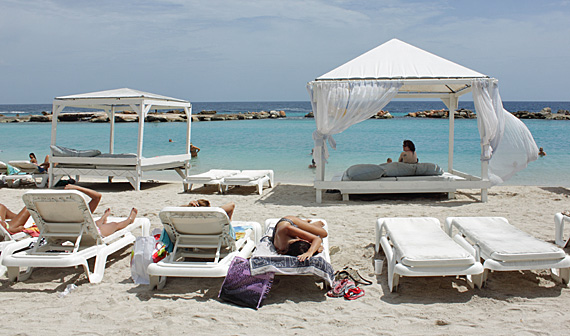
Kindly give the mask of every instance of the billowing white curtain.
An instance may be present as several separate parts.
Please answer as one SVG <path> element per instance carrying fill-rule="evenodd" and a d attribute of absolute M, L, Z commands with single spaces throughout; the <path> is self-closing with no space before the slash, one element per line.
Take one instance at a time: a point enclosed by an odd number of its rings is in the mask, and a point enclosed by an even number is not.
<path fill-rule="evenodd" d="M 307 88 L 311 98 L 312 108 L 316 124 L 316 129 L 313 134 L 315 146 L 323 146 L 325 163 L 329 155 L 326 143 L 327 141 L 332 149 L 336 149 L 336 143 L 332 136 L 342 132 L 352 125 L 364 121 L 381 110 L 395 97 L 403 83 L 397 80 L 387 81 L 363 80 L 359 81 L 315 81 L 308 83 Z M 314 151 L 315 159 L 319 154 Z"/>
<path fill-rule="evenodd" d="M 538 148 L 530 132 L 524 123 L 503 108 L 502 102 L 499 92 L 497 79 L 478 79 L 473 81 L 473 95 L 474 103 L 478 116 L 478 125 L 482 147 L 481 160 L 489 160 L 489 179 L 493 185 L 499 184 L 509 179 L 519 171 L 526 168 L 528 164 L 538 158 Z"/>

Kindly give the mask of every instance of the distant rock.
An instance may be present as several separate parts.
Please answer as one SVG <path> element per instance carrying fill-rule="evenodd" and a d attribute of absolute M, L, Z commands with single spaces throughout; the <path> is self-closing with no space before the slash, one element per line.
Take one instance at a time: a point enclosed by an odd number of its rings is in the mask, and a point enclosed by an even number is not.
<path fill-rule="evenodd" d="M 314 113 L 312 112 L 310 112 L 306 114 L 305 117 L 306 118 L 314 118 Z"/>
<path fill-rule="evenodd" d="M 217 113 L 217 111 L 213 110 L 203 110 L 197 114 L 204 115 L 212 115 Z"/>
<path fill-rule="evenodd" d="M 395 118 L 387 111 L 381 110 L 371 117 L 373 119 L 388 119 Z"/>

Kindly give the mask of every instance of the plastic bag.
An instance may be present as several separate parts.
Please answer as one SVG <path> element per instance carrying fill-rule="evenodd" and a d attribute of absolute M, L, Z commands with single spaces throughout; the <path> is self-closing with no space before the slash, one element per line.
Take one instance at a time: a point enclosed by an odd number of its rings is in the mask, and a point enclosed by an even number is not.
<path fill-rule="evenodd" d="M 149 276 L 147 272 L 148 265 L 153 262 L 153 254 L 155 246 L 156 241 L 153 236 L 143 236 L 141 237 L 137 237 L 132 250 L 131 255 L 131 273 L 133 281 L 137 284 L 149 284 L 150 280 Z"/>

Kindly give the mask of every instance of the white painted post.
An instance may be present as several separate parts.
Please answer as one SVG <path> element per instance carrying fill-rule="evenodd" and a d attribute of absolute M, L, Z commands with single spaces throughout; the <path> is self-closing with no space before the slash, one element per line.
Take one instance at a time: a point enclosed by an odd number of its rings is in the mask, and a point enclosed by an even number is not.
<path fill-rule="evenodd" d="M 489 179 L 488 166 L 488 161 L 481 161 L 481 175 L 482 181 L 488 181 Z M 483 188 L 482 190 L 481 188 L 481 202 L 485 203 L 488 199 L 488 190 L 487 188 Z"/>
<path fill-rule="evenodd" d="M 63 105 L 59 105 L 54 102 L 52 106 L 52 123 L 51 136 L 51 140 L 50 145 L 56 145 L 57 128 L 58 116 L 65 106 Z M 48 169 L 49 180 L 48 187 L 51 188 L 55 185 L 54 176 L 53 169 Z M 50 163 L 50 167 L 54 167 L 54 163 L 52 161 L 52 155 L 50 155 L 50 160 L 49 158 Z M 50 149 L 50 154 L 51 154 L 51 147 Z"/>
<path fill-rule="evenodd" d="M 324 150 L 322 146 L 316 146 L 315 148 L 316 160 L 316 166 L 317 164 L 316 170 L 317 168 L 316 175 L 316 181 L 324 181 L 325 171 L 325 165 Z M 322 198 L 323 190 L 321 189 L 316 189 L 316 202 L 320 204 L 321 202 L 322 204 Z"/>
<path fill-rule="evenodd" d="M 116 106 L 112 105 L 110 110 L 110 114 L 109 119 L 110 117 L 110 138 L 109 149 L 109 153 L 113 154 L 114 152 L 114 145 L 115 125 L 115 107 Z"/>

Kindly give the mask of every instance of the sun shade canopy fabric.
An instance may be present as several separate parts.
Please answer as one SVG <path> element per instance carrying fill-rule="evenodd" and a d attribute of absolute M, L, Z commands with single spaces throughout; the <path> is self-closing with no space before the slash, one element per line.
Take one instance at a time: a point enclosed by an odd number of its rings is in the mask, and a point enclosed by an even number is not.
<path fill-rule="evenodd" d="M 440 98 L 451 111 L 456 110 L 459 96 L 472 91 L 478 118 L 478 126 L 481 137 L 482 162 L 489 161 L 490 177 L 486 176 L 488 167 L 482 164 L 483 179 L 489 179 L 495 184 L 503 182 L 527 166 L 529 162 L 537 159 L 538 150 L 533 138 L 524 124 L 503 109 L 498 89 L 498 80 L 472 70 L 401 41 L 393 39 L 307 83 L 317 129 L 313 133 L 315 147 L 313 154 L 318 166 L 316 181 L 324 181 L 324 164 L 329 156 L 326 141 L 333 148 L 337 148 L 333 136 L 353 125 L 369 118 L 382 109 L 394 98 Z M 449 170 L 452 171 L 453 153 L 453 114 L 450 114 L 450 127 Z"/>

